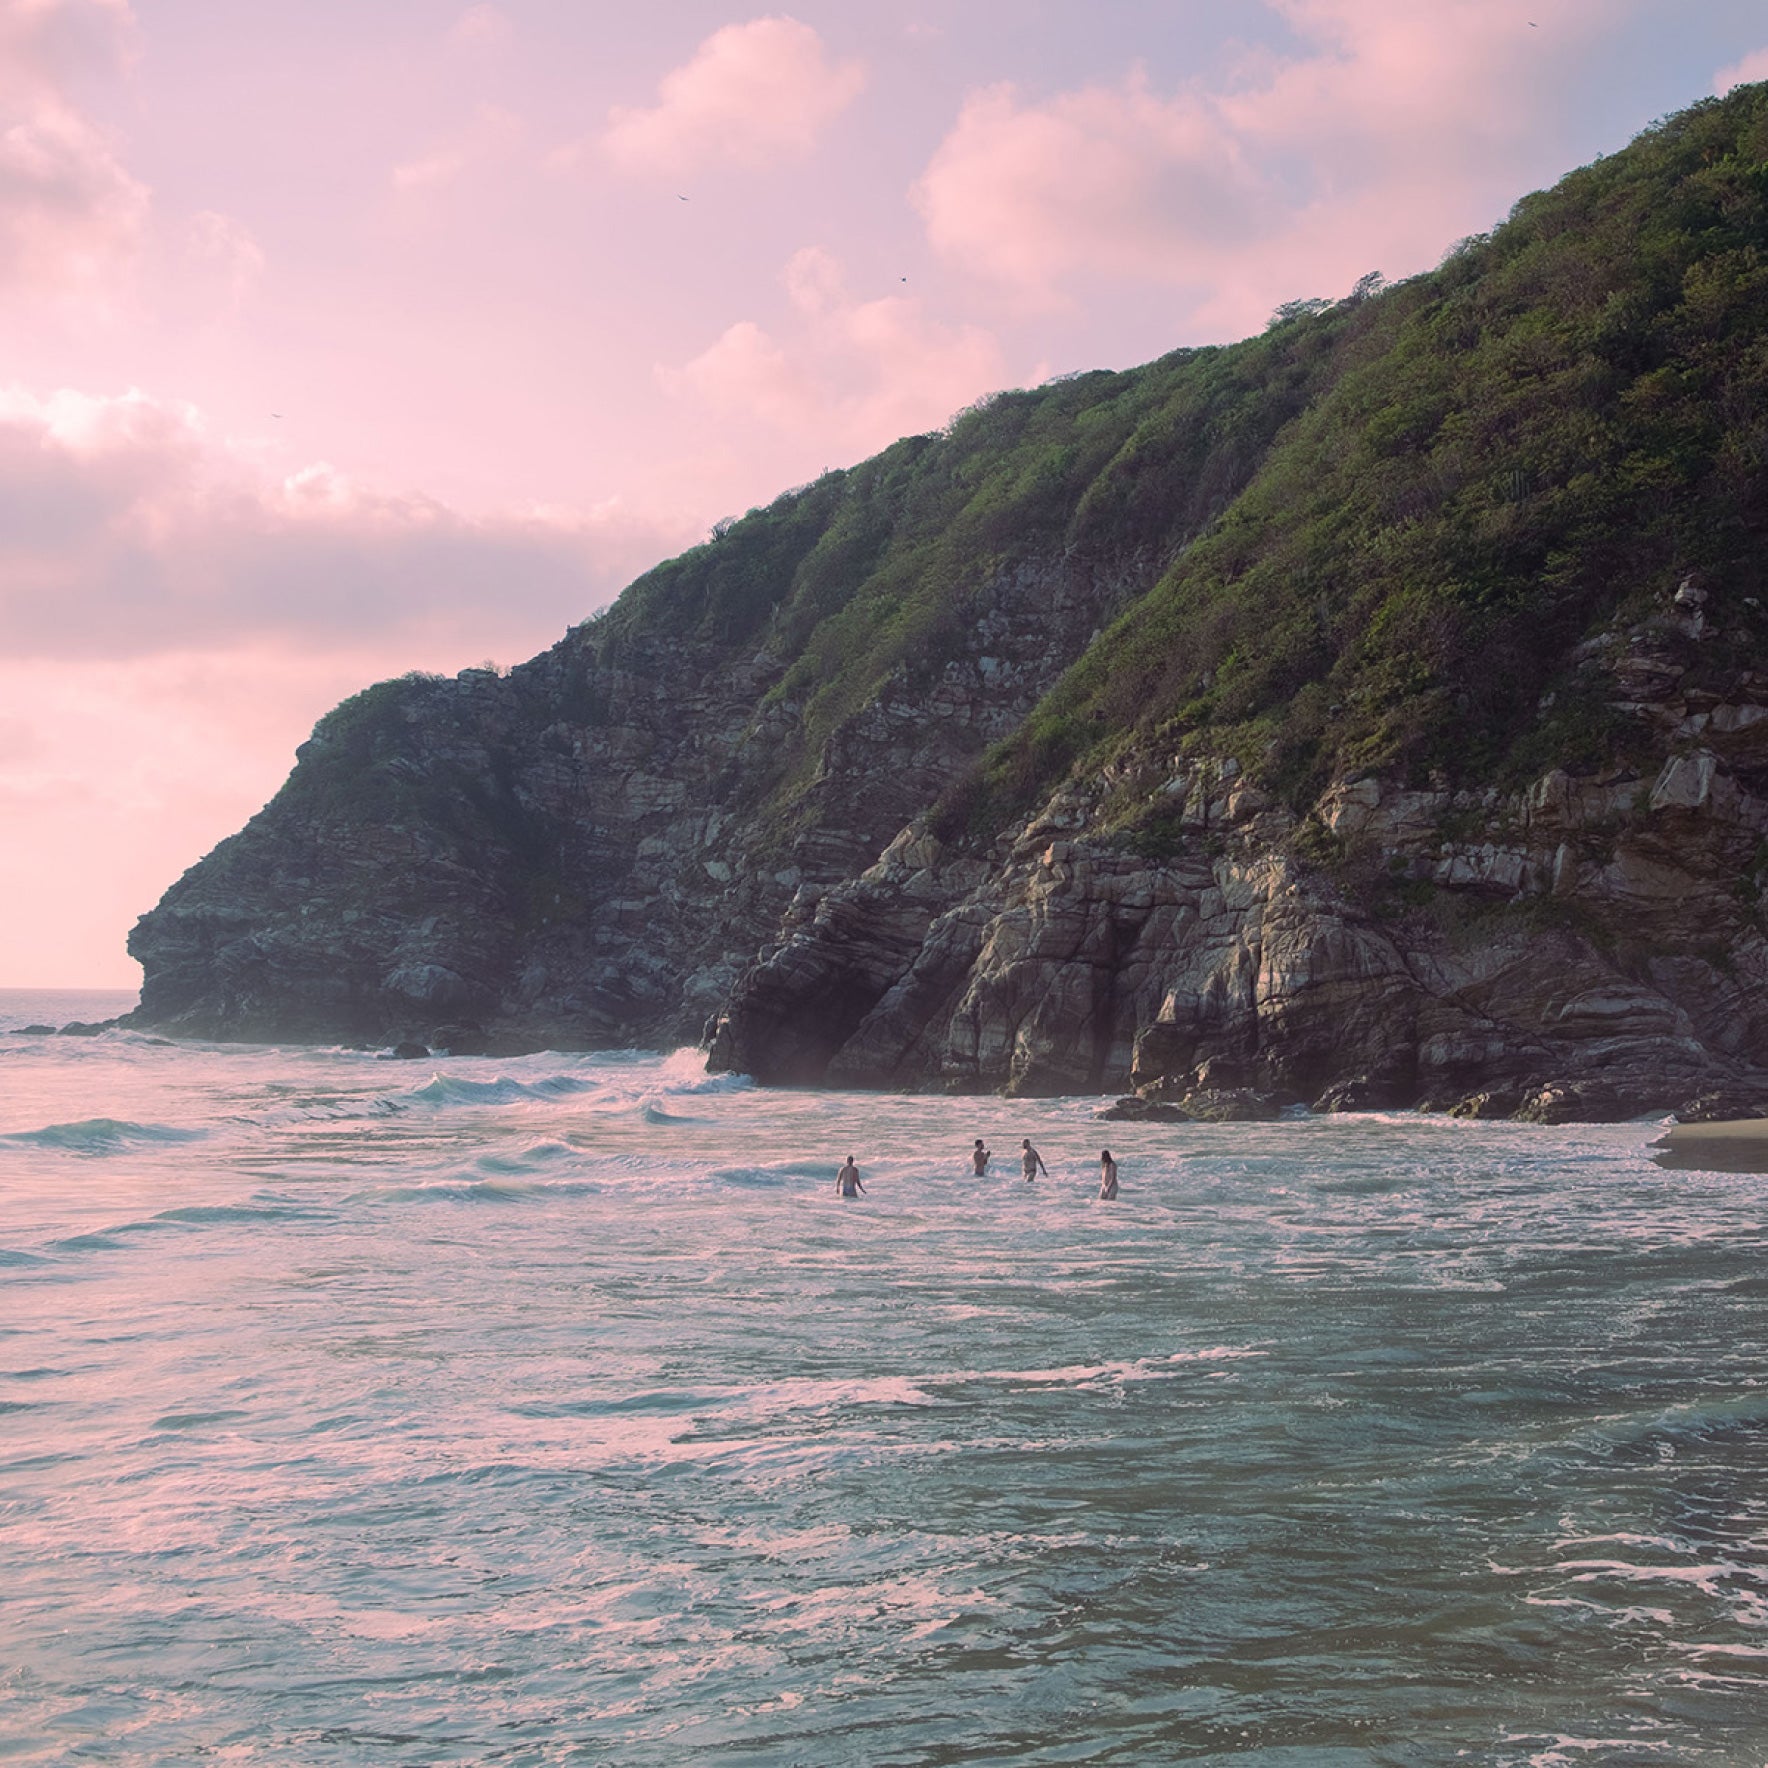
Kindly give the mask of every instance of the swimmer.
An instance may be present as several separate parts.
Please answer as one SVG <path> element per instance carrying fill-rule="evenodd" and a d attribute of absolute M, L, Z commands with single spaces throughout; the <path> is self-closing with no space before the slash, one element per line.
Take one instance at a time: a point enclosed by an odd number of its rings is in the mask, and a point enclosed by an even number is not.
<path fill-rule="evenodd" d="M 1033 1146 L 1030 1139 L 1022 1139 L 1022 1170 L 1025 1183 L 1033 1182 L 1040 1170 L 1048 1177 L 1048 1170 L 1039 1153 Z"/>
<path fill-rule="evenodd" d="M 1101 1177 L 1098 1197 L 1103 1200 L 1115 1200 L 1118 1195 L 1118 1173 L 1117 1164 L 1108 1149 L 1101 1152 Z"/>
<path fill-rule="evenodd" d="M 835 1183 L 838 1194 L 844 1198 L 850 1199 L 865 1193 L 865 1187 L 861 1181 L 859 1171 L 850 1154 L 844 1165 L 839 1169 Z"/>
<path fill-rule="evenodd" d="M 991 1151 L 986 1148 L 982 1139 L 976 1138 L 971 1156 L 975 1176 L 983 1176 L 986 1172 L 991 1156 Z"/>

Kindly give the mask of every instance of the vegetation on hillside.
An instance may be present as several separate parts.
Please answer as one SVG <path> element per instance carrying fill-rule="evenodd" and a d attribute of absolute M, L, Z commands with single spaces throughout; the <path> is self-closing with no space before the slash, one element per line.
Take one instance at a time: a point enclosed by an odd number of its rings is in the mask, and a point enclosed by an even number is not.
<path fill-rule="evenodd" d="M 1179 351 L 1139 369 L 1069 376 L 1034 390 L 1001 393 L 960 414 L 943 432 L 907 438 L 862 464 L 789 493 L 638 579 L 592 628 L 603 661 L 618 662 L 628 642 L 661 634 L 765 650 L 787 667 L 772 696 L 801 704 L 804 718 L 779 765 L 783 787 L 810 768 L 832 730 L 899 673 L 925 682 L 961 650 L 995 579 L 1021 561 L 1060 555 L 1089 564 L 1141 563 L 1147 579 L 1228 511 L 1266 457 L 1276 436 L 1334 380 L 1355 327 L 1284 327 L 1235 347 Z"/>
<path fill-rule="evenodd" d="M 1281 436 L 1235 503 L 1088 655 L 959 796 L 979 823 L 1032 799 L 1075 763 L 1095 763 L 1131 744 L 1229 754 L 1300 808 L 1330 775 L 1368 769 L 1458 781 L 1520 779 L 1551 764 L 1597 765 L 1626 733 L 1569 668 L 1569 649 L 1594 628 L 1646 614 L 1696 571 L 1732 644 L 1715 662 L 1735 665 L 1760 651 L 1768 521 L 1768 86 L 1751 86 L 1694 107 L 1549 191 L 1524 198 L 1493 235 L 1464 241 L 1438 270 L 1362 303 L 1288 319 L 1276 337 L 1328 354 L 1340 371 Z"/>

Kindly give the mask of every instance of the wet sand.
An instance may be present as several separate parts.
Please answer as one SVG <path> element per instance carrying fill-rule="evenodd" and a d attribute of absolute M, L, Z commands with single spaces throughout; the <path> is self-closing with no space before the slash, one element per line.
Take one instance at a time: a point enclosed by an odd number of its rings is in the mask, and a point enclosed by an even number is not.
<path fill-rule="evenodd" d="M 1665 1168 L 1746 1173 L 1768 1172 L 1768 1118 L 1718 1121 L 1676 1125 L 1652 1145 L 1653 1158 Z"/>

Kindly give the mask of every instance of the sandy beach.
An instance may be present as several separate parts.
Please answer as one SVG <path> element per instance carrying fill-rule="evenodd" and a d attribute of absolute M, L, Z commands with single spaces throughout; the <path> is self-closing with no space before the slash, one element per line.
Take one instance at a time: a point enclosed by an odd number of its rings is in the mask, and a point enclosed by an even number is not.
<path fill-rule="evenodd" d="M 1651 1146 L 1655 1160 L 1664 1167 L 1729 1172 L 1768 1172 L 1768 1118 L 1717 1121 L 1677 1125 Z"/>

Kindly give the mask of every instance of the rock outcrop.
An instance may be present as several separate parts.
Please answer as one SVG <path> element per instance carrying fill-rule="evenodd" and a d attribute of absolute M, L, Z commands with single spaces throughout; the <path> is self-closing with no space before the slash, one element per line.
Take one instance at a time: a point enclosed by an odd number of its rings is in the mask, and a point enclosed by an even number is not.
<path fill-rule="evenodd" d="M 1027 560 L 964 587 L 972 619 L 957 653 L 917 680 L 897 669 L 822 737 L 791 784 L 791 815 L 781 813 L 781 774 L 808 722 L 807 698 L 778 692 L 787 664 L 758 641 L 744 645 L 593 621 L 507 677 L 490 670 L 385 683 L 322 721 L 280 798 L 171 889 L 130 938 L 147 974 L 134 1023 L 209 1038 L 413 1041 L 456 1051 L 642 1046 L 695 1039 L 787 911 L 868 866 L 888 837 L 1024 717 L 1095 632 L 1151 576 L 1153 561 L 1079 562 Z"/>
<path fill-rule="evenodd" d="M 1720 1092 L 1736 1111 L 1768 1107 L 1768 948 L 1760 906 L 1768 836 L 1768 675 L 1740 671 L 1726 696 L 1688 686 L 1709 628 L 1683 590 L 1662 615 L 1587 646 L 1581 664 L 1623 712 L 1671 750 L 1651 775 L 1547 773 L 1524 792 L 1411 790 L 1371 776 L 1333 784 L 1304 824 L 1246 783 L 1234 762 L 1173 758 L 1163 793 L 1177 811 L 1176 854 L 1154 862 L 1085 835 L 1113 783 L 1068 784 L 985 864 L 906 829 L 862 877 L 824 894 L 740 982 L 715 1046 L 714 1061 L 778 1081 L 1050 1094 L 1105 1091 L 1125 1084 L 1200 1118 L 1262 1114 L 1291 1101 L 1333 1110 L 1425 1106 L 1551 1122 L 1687 1107 Z"/>

